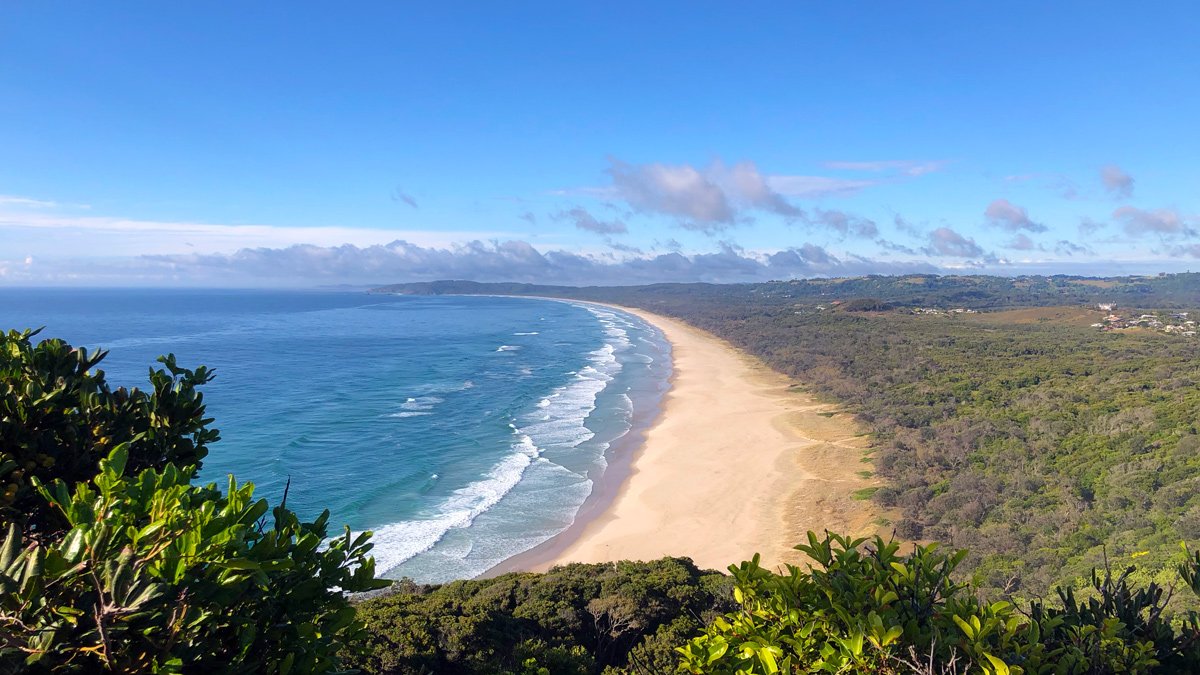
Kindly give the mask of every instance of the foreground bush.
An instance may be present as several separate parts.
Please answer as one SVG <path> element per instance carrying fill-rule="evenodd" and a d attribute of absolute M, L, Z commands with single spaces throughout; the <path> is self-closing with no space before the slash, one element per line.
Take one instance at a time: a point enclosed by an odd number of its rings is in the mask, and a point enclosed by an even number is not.
<path fill-rule="evenodd" d="M 227 490 L 190 484 L 208 447 L 216 438 L 196 387 L 210 380 L 209 371 L 179 369 L 171 356 L 161 359 L 167 370 L 151 370 L 151 393 L 108 389 L 103 372 L 93 370 L 102 358 L 53 340 L 32 346 L 28 332 L 0 335 L 0 480 L 6 480 L 0 523 L 0 673 L 324 673 L 342 669 L 341 653 L 354 651 L 363 630 L 343 592 L 372 590 L 386 584 L 375 579 L 367 533 L 353 538 L 349 531 L 326 543 L 328 512 L 306 524 L 290 511 L 253 498 L 253 486 L 229 480 Z"/>
<path fill-rule="evenodd" d="M 1094 574 L 1088 599 L 1080 601 L 1073 590 L 1059 590 L 1056 603 L 1035 602 L 1023 612 L 1008 602 L 984 602 L 970 585 L 953 581 L 952 574 L 967 552 L 940 553 L 936 544 L 916 547 L 912 554 L 900 557 L 897 543 L 826 534 L 824 540 L 809 532 L 809 544 L 797 546 L 815 561 L 811 569 L 787 565 L 782 575 L 762 569 L 757 559 L 731 567 L 739 609 L 720 617 L 680 649 L 683 670 L 697 674 L 728 675 L 817 672 L 1038 674 L 1173 673 L 1200 672 L 1200 621 L 1194 612 L 1173 621 L 1164 612 L 1169 593 L 1154 584 L 1136 590 L 1128 584 L 1129 570 L 1115 577 L 1109 572 Z M 1198 553 L 1179 569 L 1184 586 L 1200 594 L 1200 557 Z"/>
<path fill-rule="evenodd" d="M 565 565 L 543 574 L 516 573 L 488 579 L 454 582 L 434 587 L 401 582 L 390 595 L 358 604 L 359 615 L 368 628 L 367 655 L 349 660 L 369 673 L 406 675 L 421 673 L 488 675 L 507 673 L 567 675 L 597 673 L 657 675 L 674 671 L 678 659 L 673 649 L 701 629 L 706 621 L 731 608 L 728 576 L 699 570 L 687 558 L 666 558 L 652 562 Z"/>
<path fill-rule="evenodd" d="M 131 673 L 170 672 L 327 672 L 338 667 L 336 654 L 341 644 L 353 641 L 361 630 L 353 609 L 335 588 L 356 591 L 378 588 L 366 534 L 353 539 L 348 529 L 321 551 L 328 511 L 314 523 L 301 523 L 290 510 L 275 508 L 273 526 L 259 521 L 268 511 L 266 500 L 252 500 L 253 485 L 238 486 L 231 477 L 227 492 L 189 485 L 189 473 L 168 464 L 161 472 L 148 468 L 136 476 L 125 476 L 126 446 L 118 446 L 102 464 L 93 486 L 76 484 L 72 494 L 61 480 L 49 488 L 33 481 L 49 504 L 62 512 L 71 527 L 61 540 L 25 546 L 17 526 L 10 523 L 0 550 L 0 667 L 11 672 L 73 670 Z"/>
<path fill-rule="evenodd" d="M 198 471 L 210 444 L 220 439 L 217 430 L 209 428 L 202 396 L 196 388 L 210 381 L 212 373 L 203 367 L 192 370 L 179 367 L 172 354 L 159 359 L 165 368 L 149 370 L 149 390 L 110 388 L 103 371 L 95 369 L 107 352 L 77 349 L 60 340 L 51 339 L 32 344 L 37 331 L 0 333 L 0 522 L 18 522 L 32 535 L 62 529 L 64 522 L 31 487 L 34 477 L 46 482 L 62 480 L 70 484 L 89 480 L 99 472 L 99 464 L 115 446 L 126 443 L 129 469 L 161 468 L 169 462 Z"/>

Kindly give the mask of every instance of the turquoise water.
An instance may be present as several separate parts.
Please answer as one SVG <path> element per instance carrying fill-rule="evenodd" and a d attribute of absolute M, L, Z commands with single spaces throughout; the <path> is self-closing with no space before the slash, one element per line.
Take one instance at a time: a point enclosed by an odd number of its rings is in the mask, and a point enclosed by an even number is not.
<path fill-rule="evenodd" d="M 566 529 L 614 452 L 629 452 L 620 442 L 633 425 L 652 418 L 670 373 L 669 348 L 658 331 L 630 315 L 599 307 L 537 299 L 486 297 L 403 297 L 340 292 L 7 289 L 0 292 L 0 328 L 46 327 L 43 335 L 111 351 L 102 365 L 114 385 L 144 385 L 147 369 L 157 355 L 173 351 L 183 366 L 206 365 L 216 369 L 217 379 L 204 389 L 209 410 L 223 434 L 206 460 L 201 479 L 220 482 L 228 472 L 257 484 L 259 493 L 277 502 L 290 476 L 289 506 L 308 518 L 329 507 L 333 522 L 375 531 L 377 568 L 389 576 L 431 581 L 472 577 Z"/>

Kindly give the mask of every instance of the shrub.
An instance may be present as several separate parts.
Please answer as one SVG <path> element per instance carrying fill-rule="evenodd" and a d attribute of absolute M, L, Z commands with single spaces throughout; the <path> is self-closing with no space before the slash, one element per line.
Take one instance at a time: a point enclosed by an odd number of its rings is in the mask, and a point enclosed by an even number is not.
<path fill-rule="evenodd" d="M 314 673 L 340 670 L 343 653 L 355 652 L 363 629 L 344 592 L 377 589 L 387 583 L 375 580 L 368 533 L 353 537 L 349 530 L 326 543 L 328 511 L 309 524 L 281 506 L 272 510 L 264 499 L 254 500 L 252 484 L 238 485 L 231 476 L 226 490 L 191 483 L 218 432 L 209 428 L 198 386 L 212 379 L 209 370 L 180 368 L 172 355 L 159 359 L 165 369 L 150 371 L 150 391 L 111 389 L 96 366 L 103 357 L 52 339 L 32 345 L 33 331 L 0 333 L 0 529 L 0 673 Z"/>
<path fill-rule="evenodd" d="M 824 540 L 809 532 L 809 544 L 796 547 L 815 561 L 811 570 L 789 565 L 782 575 L 762 569 L 758 557 L 731 568 L 739 609 L 715 620 L 679 650 L 684 671 L 709 675 L 742 675 L 795 672 L 920 673 L 982 672 L 988 675 L 1200 672 L 1200 621 L 1194 611 L 1173 620 L 1165 612 L 1169 592 L 1152 583 L 1143 589 L 1128 584 L 1133 568 L 1114 576 L 1110 569 L 1092 576 L 1091 598 L 1078 600 L 1073 590 L 1059 590 L 1059 603 L 1032 602 L 1024 613 L 1007 602 L 984 602 L 970 585 L 953 582 L 952 575 L 966 551 L 942 554 L 936 544 L 918 546 L 907 556 L 898 555 L 899 545 L 876 537 L 872 542 L 826 533 Z M 1200 554 L 1191 554 L 1179 571 L 1184 584 L 1200 595 Z"/>
<path fill-rule="evenodd" d="M 218 431 L 209 428 L 202 396 L 196 388 L 210 381 L 213 373 L 202 366 L 192 371 L 178 366 L 173 354 L 158 359 L 165 368 L 149 370 L 149 390 L 111 388 L 98 366 L 107 353 L 74 348 L 61 340 L 51 339 L 32 344 L 36 331 L 0 333 L 0 523 L 18 522 L 34 537 L 63 528 L 63 521 L 31 487 L 34 477 L 46 483 L 58 479 L 70 484 L 89 480 L 99 472 L 99 462 L 120 444 L 127 444 L 128 468 L 132 471 L 162 467 L 169 462 L 196 472 L 208 451 L 208 445 L 220 439 Z"/>
<path fill-rule="evenodd" d="M 566 565 L 542 574 L 518 573 L 435 586 L 399 583 L 388 596 L 365 600 L 357 607 L 368 628 L 367 654 L 350 658 L 350 664 L 376 674 L 458 673 L 476 675 L 510 673 L 592 673 L 657 675 L 673 671 L 678 661 L 673 649 L 718 613 L 730 608 L 728 578 L 699 570 L 687 558 L 665 558 L 657 561 Z"/>
<path fill-rule="evenodd" d="M 134 477 L 126 474 L 127 446 L 122 443 L 101 464 L 93 486 L 79 482 L 72 491 L 61 480 L 48 487 L 33 479 L 39 494 L 66 519 L 70 529 L 53 543 L 26 542 L 13 522 L 0 548 L 0 670 L 57 672 L 102 670 L 109 672 L 206 672 L 218 673 L 327 672 L 338 667 L 337 650 L 361 632 L 354 611 L 338 589 L 357 591 L 378 588 L 366 534 L 353 538 L 348 530 L 323 549 L 328 511 L 312 523 L 302 523 L 287 508 L 274 508 L 272 526 L 261 520 L 268 511 L 266 500 L 253 500 L 253 485 L 237 485 L 231 476 L 225 495 L 214 486 L 190 486 L 191 469 L 146 469 Z"/>

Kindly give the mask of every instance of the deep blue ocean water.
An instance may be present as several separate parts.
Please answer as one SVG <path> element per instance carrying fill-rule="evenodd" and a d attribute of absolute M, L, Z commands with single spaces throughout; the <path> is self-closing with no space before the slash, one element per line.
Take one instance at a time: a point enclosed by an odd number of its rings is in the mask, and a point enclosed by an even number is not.
<path fill-rule="evenodd" d="M 333 523 L 374 530 L 378 571 L 429 582 L 471 577 L 565 530 L 607 465 L 608 453 L 622 451 L 619 441 L 636 422 L 654 414 L 670 373 L 669 348 L 658 331 L 631 315 L 576 303 L 505 297 L 403 297 L 350 292 L 281 291 L 0 289 L 0 329 L 46 326 L 42 335 L 110 351 L 102 366 L 113 385 L 142 386 L 156 356 L 172 351 L 185 368 L 203 364 L 215 369 L 218 377 L 204 389 L 208 410 L 223 435 L 205 461 L 201 479 L 222 484 L 226 473 L 256 483 L 258 494 L 277 502 L 290 476 L 289 506 L 308 518 L 330 508 Z"/>

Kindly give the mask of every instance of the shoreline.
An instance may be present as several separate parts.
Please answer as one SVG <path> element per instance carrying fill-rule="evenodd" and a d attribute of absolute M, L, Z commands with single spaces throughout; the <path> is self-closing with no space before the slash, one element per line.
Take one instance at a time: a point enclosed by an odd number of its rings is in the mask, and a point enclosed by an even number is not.
<path fill-rule="evenodd" d="M 674 365 L 674 345 L 660 327 L 629 308 L 613 304 L 542 296 L 497 296 L 525 299 L 534 299 L 580 305 L 591 305 L 624 313 L 642 321 L 659 331 L 662 339 L 668 346 L 673 367 L 665 382 L 666 388 L 644 415 L 634 417 L 630 430 L 612 442 L 606 455 L 607 465 L 603 473 L 594 481 L 592 490 L 576 513 L 572 522 L 564 530 L 531 548 L 501 561 L 474 578 L 490 578 L 507 573 L 549 569 L 567 548 L 578 541 L 588 524 L 604 515 L 613 504 L 632 472 L 632 464 L 644 447 L 647 433 L 662 417 L 667 399 L 674 384 L 676 373 Z"/>
<path fill-rule="evenodd" d="M 479 576 L 490 577 L 512 571 L 540 571 L 571 562 L 593 563 L 680 556 L 691 557 L 699 567 L 721 570 L 761 552 L 764 566 L 803 562 L 803 555 L 790 547 L 805 540 L 806 531 L 828 529 L 862 536 L 879 531 L 878 511 L 870 502 L 853 499 L 853 491 L 880 485 L 879 480 L 861 475 L 867 443 L 851 416 L 806 394 L 784 376 L 718 338 L 677 320 L 634 308 L 602 303 L 590 303 L 635 316 L 658 329 L 671 346 L 672 373 L 655 415 L 632 428 L 609 459 L 609 465 L 569 527 L 544 543 L 500 563 Z M 559 298 L 542 299 L 588 303 Z"/>

